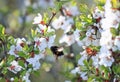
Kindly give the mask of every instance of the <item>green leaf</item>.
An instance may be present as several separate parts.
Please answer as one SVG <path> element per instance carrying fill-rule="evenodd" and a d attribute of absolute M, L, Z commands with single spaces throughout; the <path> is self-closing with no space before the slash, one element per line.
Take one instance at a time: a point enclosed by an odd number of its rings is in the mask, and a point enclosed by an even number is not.
<path fill-rule="evenodd" d="M 94 80 L 94 78 L 90 78 L 92 77 L 88 78 L 87 82 L 93 82 Z"/>
<path fill-rule="evenodd" d="M 26 76 L 25 75 L 27 71 L 25 70 L 21 70 L 20 75 L 20 77 Z"/>
<path fill-rule="evenodd" d="M 80 8 L 79 6 L 81 13 L 86 14 L 87 14 L 91 11 L 90 10 L 86 4 L 80 4 Z"/>
<path fill-rule="evenodd" d="M 113 72 L 116 74 L 120 74 L 120 65 L 116 65 L 112 67 Z"/>
<path fill-rule="evenodd" d="M 28 64 L 28 68 L 32 68 L 33 67 L 32 64 Z"/>
<path fill-rule="evenodd" d="M 5 62 L 5 60 L 3 58 L 2 61 L 0 63 L 0 68 L 3 67 L 3 66 Z"/>
<path fill-rule="evenodd" d="M 29 6 L 25 9 L 27 9 L 27 13 L 31 13 L 35 11 L 34 10 L 32 6 L 32 5 Z"/>
<path fill-rule="evenodd" d="M 8 38 L 7 36 L 7 41 L 11 44 L 13 45 L 14 43 L 15 45 L 14 38 L 13 36 L 9 36 Z"/>
<path fill-rule="evenodd" d="M 22 66 L 24 69 L 25 65 L 25 64 L 23 60 L 19 60 L 18 62 L 20 66 Z"/>
<path fill-rule="evenodd" d="M 106 79 L 110 79 L 109 78 L 108 74 L 112 72 L 111 71 L 109 68 L 110 67 L 100 66 L 100 71 L 104 72 L 104 77 L 102 78 Z"/>
<path fill-rule="evenodd" d="M 32 52 L 33 50 L 33 46 L 28 47 L 27 45 L 26 48 L 27 52 Z"/>
<path fill-rule="evenodd" d="M 111 0 L 113 8 L 119 8 L 120 7 L 120 3 L 119 0 Z"/>
<path fill-rule="evenodd" d="M 95 0 L 95 2 L 96 2 L 98 6 L 103 7 L 105 4 L 106 0 Z"/>
<path fill-rule="evenodd" d="M 35 74 L 33 75 L 40 76 L 40 72 L 36 71 L 32 72 Z"/>
<path fill-rule="evenodd" d="M 5 34 L 5 29 L 1 24 L 0 27 L 0 34 Z"/>
<path fill-rule="evenodd" d="M 38 50 L 34 50 L 34 54 L 39 54 L 40 51 Z"/>
<path fill-rule="evenodd" d="M 110 30 L 113 36 L 114 37 L 118 35 L 119 34 L 117 29 L 113 28 L 110 29 Z"/>
<path fill-rule="evenodd" d="M 86 60 L 83 61 L 84 65 L 88 67 L 89 65 L 88 61 Z"/>
<path fill-rule="evenodd" d="M 92 66 L 93 60 L 91 58 L 89 61 L 89 66 Z"/>
<path fill-rule="evenodd" d="M 44 11 L 43 18 L 43 20 L 46 24 L 49 20 L 49 15 L 46 11 L 46 14 Z"/>
<path fill-rule="evenodd" d="M 8 72 L 8 68 L 7 67 L 3 67 L 5 68 L 2 70 L 2 72 L 4 75 Z"/>
<path fill-rule="evenodd" d="M 85 33 L 83 36 L 80 36 L 80 40 L 82 40 L 86 37 Z"/>
<path fill-rule="evenodd" d="M 76 62 L 78 62 L 78 61 L 81 57 L 81 55 L 79 54 L 75 56 Z"/>
<path fill-rule="evenodd" d="M 83 24 L 81 23 L 76 21 L 75 24 L 75 25 L 78 29 L 82 28 Z"/>
<path fill-rule="evenodd" d="M 14 80 L 14 82 L 19 82 L 19 81 L 18 77 L 15 77 Z"/>
<path fill-rule="evenodd" d="M 18 54 L 21 58 L 22 57 L 26 58 L 27 57 L 25 53 L 23 51 L 19 51 Z"/>
<path fill-rule="evenodd" d="M 35 37 L 37 34 L 37 30 L 35 30 L 31 29 L 31 33 L 32 37 Z"/>
<path fill-rule="evenodd" d="M 89 71 L 87 70 L 89 69 L 85 66 L 80 66 L 80 70 L 83 72 Z"/>
<path fill-rule="evenodd" d="M 45 32 L 44 36 L 49 37 L 55 34 L 55 32 Z"/>
<path fill-rule="evenodd" d="M 13 61 L 15 58 L 15 56 L 13 55 L 9 55 L 8 59 L 7 57 L 7 62 L 9 63 Z"/>

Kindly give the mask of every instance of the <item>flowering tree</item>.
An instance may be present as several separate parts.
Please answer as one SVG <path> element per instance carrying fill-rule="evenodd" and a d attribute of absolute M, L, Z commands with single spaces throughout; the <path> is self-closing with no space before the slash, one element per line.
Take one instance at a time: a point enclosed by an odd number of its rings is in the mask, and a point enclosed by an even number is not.
<path fill-rule="evenodd" d="M 52 13 L 50 18 L 48 14 L 44 13 L 43 14 L 43 15 L 39 13 L 38 14 L 33 20 L 33 24 L 37 25 L 36 29 L 31 29 L 31 34 L 26 38 L 15 38 L 7 34 L 4 27 L 0 24 L 0 48 L 1 54 L 0 73 L 0 77 L 5 79 L 6 81 L 7 82 L 30 82 L 30 81 L 29 77 L 32 72 L 37 72 L 41 65 L 40 60 L 44 60 L 44 59 L 49 52 L 50 51 L 54 54 L 56 61 L 58 61 L 60 56 L 63 56 L 68 58 L 74 60 L 74 59 L 78 61 L 77 63 L 73 62 L 74 64 L 74 69 L 70 69 L 65 72 L 65 76 L 70 78 L 65 82 L 116 82 L 120 81 L 120 11 L 119 7 L 113 5 L 118 2 L 119 3 L 120 1 L 115 0 L 111 0 L 101 1 L 102 5 L 101 4 L 96 7 L 91 11 L 86 5 L 80 4 L 80 12 L 75 1 L 69 0 L 64 1 L 60 0 L 55 1 L 51 0 L 42 0 L 38 3 L 41 4 L 45 4 L 41 7 L 46 8 L 50 7 Z M 56 36 L 57 38 L 56 31 L 57 31 L 61 29 L 63 32 L 62 37 L 60 38 L 58 43 L 56 45 L 55 41 Z M 78 49 L 80 54 L 76 55 L 75 55 L 73 47 L 74 44 L 76 44 L 82 49 Z M 67 46 L 70 50 L 69 54 L 67 51 L 62 52 Z M 67 54 L 63 53 L 66 52 Z"/>

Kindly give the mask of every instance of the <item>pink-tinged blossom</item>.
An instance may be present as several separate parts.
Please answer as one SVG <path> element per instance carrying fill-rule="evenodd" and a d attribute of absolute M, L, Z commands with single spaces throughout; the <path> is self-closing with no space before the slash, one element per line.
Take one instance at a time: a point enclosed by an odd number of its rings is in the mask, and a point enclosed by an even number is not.
<path fill-rule="evenodd" d="M 99 39 L 96 39 L 98 38 L 94 35 L 92 35 L 88 37 L 85 37 L 82 41 L 84 45 L 85 46 L 94 45 L 95 46 L 99 46 Z"/>
<path fill-rule="evenodd" d="M 26 42 L 25 38 L 19 38 L 15 39 L 16 44 L 20 44 Z"/>
<path fill-rule="evenodd" d="M 100 57 L 99 62 L 100 65 L 104 65 L 105 67 L 110 66 L 111 66 L 114 61 L 114 57 L 113 59 L 111 51 L 106 47 L 108 46 L 102 46 L 99 53 L 99 59 Z"/>
<path fill-rule="evenodd" d="M 47 29 L 47 26 L 45 25 L 39 24 L 38 26 L 40 27 L 36 28 L 36 31 L 41 34 L 44 34 Z"/>
<path fill-rule="evenodd" d="M 78 10 L 77 6 L 68 6 L 70 7 L 65 7 L 63 8 L 65 15 L 70 16 L 76 16 L 80 14 L 79 10 Z"/>
<path fill-rule="evenodd" d="M 8 67 L 8 70 L 16 74 L 23 69 L 18 63 L 18 62 L 14 60 L 14 62 L 13 60 L 10 64 L 12 65 Z"/>
<path fill-rule="evenodd" d="M 10 48 L 9 52 L 8 53 L 8 54 L 13 55 L 16 57 L 18 57 L 17 52 L 22 51 L 22 47 L 19 45 L 14 46 L 16 45 L 12 45 Z"/>
<path fill-rule="evenodd" d="M 35 39 L 34 37 L 35 45 L 34 47 L 38 47 L 40 51 L 44 51 L 47 46 L 47 42 L 45 38 L 40 38 L 36 37 Z"/>
<path fill-rule="evenodd" d="M 35 17 L 33 23 L 34 24 L 38 24 L 42 23 L 42 17 L 40 13 L 37 14 L 39 15 Z"/>

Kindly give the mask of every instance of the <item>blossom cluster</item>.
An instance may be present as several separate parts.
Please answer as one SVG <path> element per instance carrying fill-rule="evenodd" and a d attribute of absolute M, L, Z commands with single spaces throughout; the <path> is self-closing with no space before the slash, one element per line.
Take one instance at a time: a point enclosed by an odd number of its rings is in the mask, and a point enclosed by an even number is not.
<path fill-rule="evenodd" d="M 32 71 L 38 71 L 36 70 L 40 69 L 41 63 L 40 64 L 40 59 L 44 59 L 44 58 L 46 54 L 46 50 L 47 48 L 50 49 L 50 48 L 53 44 L 55 39 L 55 33 L 54 29 L 52 29 L 49 25 L 45 24 L 42 18 L 42 15 L 39 13 L 34 19 L 33 24 L 37 24 L 39 26 L 34 30 L 32 30 L 32 34 L 30 35 L 34 35 L 36 36 L 32 36 L 32 40 L 27 41 L 27 39 L 25 38 L 19 38 L 13 39 L 13 42 L 12 40 L 10 47 L 9 45 L 9 50 L 7 54 L 9 54 L 9 57 L 7 57 L 11 60 L 8 60 L 9 64 L 7 67 L 7 69 L 11 72 L 16 75 L 17 74 L 19 73 L 19 76 L 17 77 L 21 77 L 22 81 L 29 82 L 31 82 L 29 77 Z M 15 79 L 17 78 L 13 77 L 9 77 L 9 80 L 7 77 L 7 80 L 16 81 Z"/>
<path fill-rule="evenodd" d="M 118 58 L 119 55 L 113 53 L 118 51 L 119 53 L 120 47 L 119 49 L 120 42 L 119 37 L 119 33 L 115 35 L 114 36 L 113 30 L 118 30 L 120 27 L 119 28 L 120 20 L 120 11 L 112 9 L 112 5 L 110 0 L 106 0 L 106 4 L 104 6 L 104 11 L 98 9 L 97 7 L 95 8 L 92 16 L 95 21 L 93 24 L 94 25 L 89 26 L 87 31 L 86 32 L 86 37 L 82 40 L 87 39 L 84 41 L 86 41 L 84 45 L 83 45 L 82 46 L 84 50 L 85 51 L 80 52 L 81 57 L 78 61 L 78 64 L 79 66 L 75 68 L 75 69 L 70 72 L 74 74 L 78 73 L 82 79 L 83 80 L 88 80 L 93 77 L 90 77 L 88 72 L 87 70 L 96 70 L 96 72 L 95 74 L 101 71 L 101 74 L 103 78 L 107 78 L 105 76 L 105 72 L 108 76 L 108 77 L 106 81 L 109 81 L 110 77 L 109 74 L 111 73 L 112 76 L 111 70 L 112 71 L 111 67 L 115 65 L 114 63 L 116 63 L 116 59 L 115 54 Z M 86 68 L 86 62 L 90 63 L 88 62 L 92 61 L 92 66 L 90 67 L 94 69 L 87 68 L 89 69 Z M 101 70 L 102 67 L 108 68 L 109 72 L 106 73 L 103 69 Z M 100 81 L 96 78 L 95 78 L 90 81 Z M 116 77 L 114 77 L 114 82 L 118 81 L 116 79 L 115 81 Z M 83 41 L 82 43 L 83 44 Z M 85 69 L 82 69 L 83 68 Z M 86 72 L 85 70 L 86 69 Z"/>

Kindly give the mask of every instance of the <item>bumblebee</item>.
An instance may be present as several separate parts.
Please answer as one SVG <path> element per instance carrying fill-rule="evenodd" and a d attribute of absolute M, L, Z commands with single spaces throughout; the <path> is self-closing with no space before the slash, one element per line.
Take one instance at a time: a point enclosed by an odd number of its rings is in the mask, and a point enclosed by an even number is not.
<path fill-rule="evenodd" d="M 57 57 L 64 55 L 63 48 L 64 47 L 53 46 L 52 45 L 50 49 L 52 52 L 56 57 L 57 60 L 59 58 Z"/>

